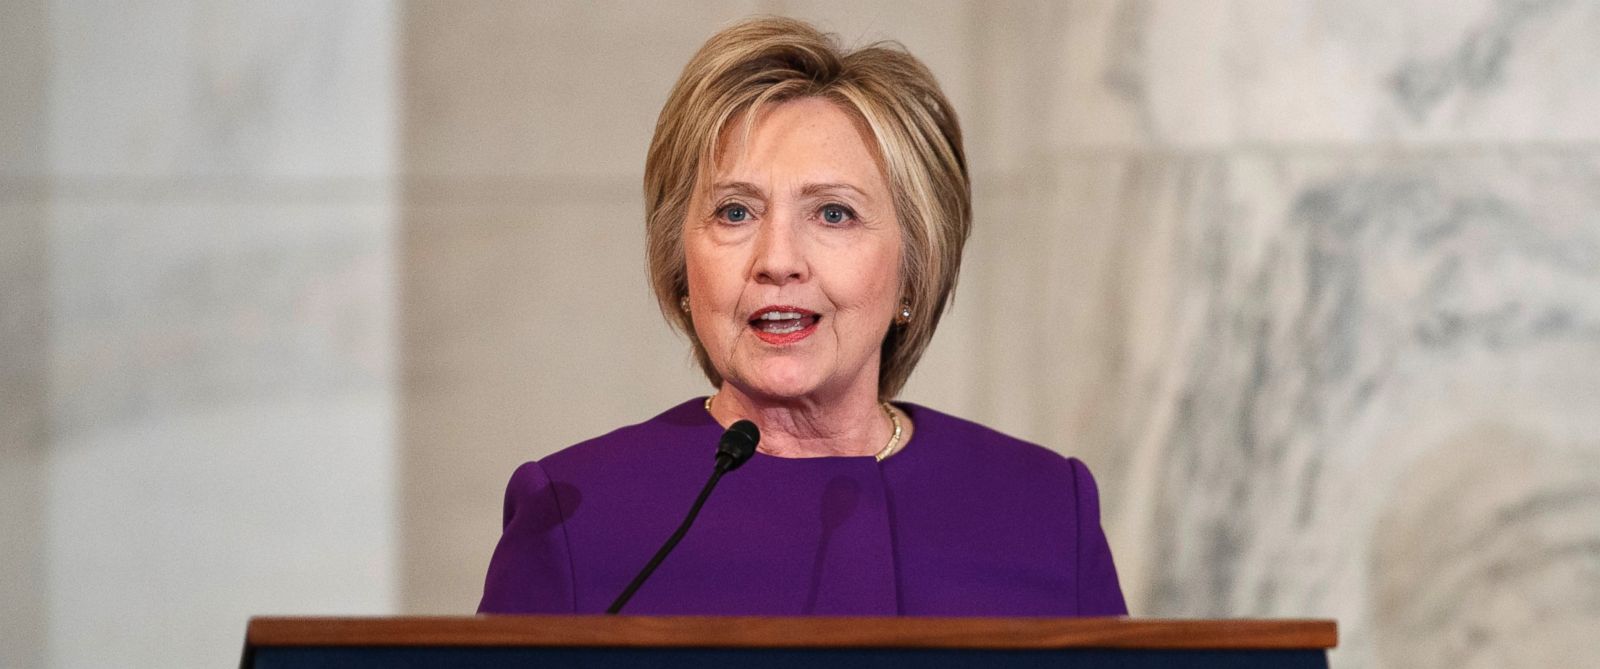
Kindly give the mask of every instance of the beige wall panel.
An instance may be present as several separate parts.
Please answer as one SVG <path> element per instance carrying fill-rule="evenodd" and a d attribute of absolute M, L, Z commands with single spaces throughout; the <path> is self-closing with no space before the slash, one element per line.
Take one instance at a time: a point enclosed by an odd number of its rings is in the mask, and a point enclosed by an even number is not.
<path fill-rule="evenodd" d="M 1041 155 L 1077 148 L 1100 150 L 1145 145 L 1154 134 L 1144 97 L 1146 45 L 1144 38 L 1150 3 L 1109 0 L 1005 4 L 1005 11 L 982 11 L 975 17 L 973 62 L 976 105 L 968 128 L 968 150 L 976 170 L 1009 172 L 1032 169 Z"/>
<path fill-rule="evenodd" d="M 41 0 L 20 0 L 6 4 L 6 21 L 0 24 L 0 89 L 7 91 L 0 99 L 0 178 L 12 182 L 19 178 L 33 181 L 45 173 L 48 162 L 48 98 L 51 59 L 45 1 Z M 17 193 L 9 192 L 4 194 L 7 199 L 13 199 Z M 5 188 L 14 189 L 15 183 L 7 183 Z"/>
<path fill-rule="evenodd" d="M 20 369 L 5 359 L 4 440 L 5 578 L 28 579 L 27 589 L 5 591 L 5 616 L 26 616 L 0 636 L 0 666 L 207 666 L 235 662 L 246 616 L 265 613 L 382 613 L 395 605 L 392 206 L 388 181 L 395 159 L 394 8 L 384 1 L 264 3 L 112 3 L 48 2 L 7 6 L 0 34 L 6 97 L 0 104 L 0 187 L 5 273 L 37 274 L 34 280 L 0 280 L 7 353 L 28 356 Z M 27 451 L 14 451 L 16 429 L 28 432 Z"/>
<path fill-rule="evenodd" d="M 575 1 L 523 3 L 432 1 L 407 2 L 404 58 L 406 69 L 405 171 L 410 175 L 458 179 L 477 177 L 540 177 L 562 180 L 642 174 L 644 156 L 658 112 L 680 70 L 701 43 L 720 26 L 760 9 L 758 2 L 686 3 L 596 3 Z"/>
<path fill-rule="evenodd" d="M 53 122 L 48 136 L 56 175 L 99 184 L 116 177 L 149 180 L 192 178 L 231 180 L 387 179 L 394 159 L 394 7 L 375 0 L 340 2 L 295 0 L 269 3 L 193 3 L 187 2 L 103 3 L 56 2 L 51 6 L 50 33 L 57 46 L 51 89 Z"/>
<path fill-rule="evenodd" d="M 884 40 L 898 41 L 931 70 L 963 121 L 979 106 L 975 96 L 981 72 L 976 69 L 973 57 L 977 48 L 975 22 L 981 15 L 980 6 L 968 0 L 939 0 L 931 1 L 901 0 L 867 3 L 844 0 L 776 0 L 769 11 L 811 22 L 824 31 L 835 34 L 846 48 L 858 47 Z"/>
<path fill-rule="evenodd" d="M 391 381 L 392 339 L 387 324 L 391 314 L 388 203 L 296 204 L 107 201 L 59 202 L 54 206 L 51 242 L 52 382 L 52 425 L 58 437 L 109 430 L 164 413 L 183 413 L 286 395 L 384 392 Z"/>
<path fill-rule="evenodd" d="M 403 329 L 408 373 L 402 408 L 404 437 L 405 611 L 459 613 L 474 611 L 490 553 L 499 534 L 500 505 L 505 484 L 515 466 L 626 424 L 640 422 L 691 396 L 707 394 L 709 386 L 693 364 L 686 340 L 668 330 L 650 293 L 643 267 L 643 236 L 638 203 L 629 193 L 601 191 L 597 197 L 565 202 L 556 193 L 479 205 L 412 205 L 407 211 Z"/>
<path fill-rule="evenodd" d="M 0 297 L 0 408 L 0 519 L 0 602 L 0 627 L 8 631 L 0 640 L 0 666 L 25 667 L 43 664 L 46 633 L 45 613 L 47 609 L 46 560 L 42 550 L 47 535 L 48 429 L 47 361 L 49 353 L 48 216 L 43 202 L 13 200 L 8 193 L 0 192 Z"/>
<path fill-rule="evenodd" d="M 383 613 L 394 607 L 393 395 L 392 278 L 388 203 L 302 204 L 133 201 L 55 202 L 49 241 L 50 295 L 48 537 L 41 550 L 47 562 L 49 664 L 56 666 L 141 666 L 215 665 L 235 661 L 247 616 L 272 613 Z"/>
<path fill-rule="evenodd" d="M 49 213 L 44 191 L 48 162 L 47 131 L 50 44 L 46 24 L 46 2 L 36 0 L 8 3 L 0 29 L 0 116 L 0 538 L 0 630 L 0 667 L 30 667 L 44 664 L 48 597 L 45 585 L 46 561 L 41 549 L 47 534 L 48 426 L 47 365 L 49 341 L 48 278 Z"/>

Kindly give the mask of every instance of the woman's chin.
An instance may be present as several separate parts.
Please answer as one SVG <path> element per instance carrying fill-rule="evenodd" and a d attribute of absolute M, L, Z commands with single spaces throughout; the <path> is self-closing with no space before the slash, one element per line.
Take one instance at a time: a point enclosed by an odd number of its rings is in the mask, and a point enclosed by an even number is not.
<path fill-rule="evenodd" d="M 812 396 L 817 391 L 817 384 L 796 380 L 764 380 L 750 384 L 750 393 L 755 396 L 775 400 L 799 400 Z"/>
<path fill-rule="evenodd" d="M 765 372 L 747 377 L 740 384 L 750 395 L 771 400 L 797 400 L 813 396 L 823 384 L 821 379 L 812 374 L 805 373 L 806 370 L 766 370 Z"/>
<path fill-rule="evenodd" d="M 863 373 L 873 374 L 868 380 L 838 375 L 836 365 L 818 363 L 814 356 L 804 358 L 785 358 L 748 361 L 753 364 L 736 365 L 724 376 L 752 397 L 770 401 L 819 400 L 843 391 L 859 383 L 872 383 L 875 391 L 876 375 L 875 367 L 870 370 L 863 369 Z"/>

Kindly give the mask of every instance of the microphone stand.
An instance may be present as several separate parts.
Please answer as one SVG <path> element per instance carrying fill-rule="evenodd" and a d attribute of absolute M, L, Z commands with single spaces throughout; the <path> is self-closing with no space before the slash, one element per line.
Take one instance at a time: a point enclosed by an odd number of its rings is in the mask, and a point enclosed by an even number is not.
<path fill-rule="evenodd" d="M 737 422 L 725 432 L 719 445 L 714 471 L 700 492 L 683 522 L 632 581 L 608 608 L 606 614 L 611 615 L 619 613 L 639 588 L 682 539 L 700 512 L 701 508 L 720 479 L 725 473 L 737 468 L 753 455 L 759 441 L 759 432 L 754 424 L 746 419 Z"/>
<path fill-rule="evenodd" d="M 714 471 L 701 491 L 683 522 L 621 594 L 616 599 L 607 610 L 606 614 L 617 614 L 666 557 L 682 539 L 697 516 L 714 487 L 726 470 L 719 461 L 719 465 Z"/>

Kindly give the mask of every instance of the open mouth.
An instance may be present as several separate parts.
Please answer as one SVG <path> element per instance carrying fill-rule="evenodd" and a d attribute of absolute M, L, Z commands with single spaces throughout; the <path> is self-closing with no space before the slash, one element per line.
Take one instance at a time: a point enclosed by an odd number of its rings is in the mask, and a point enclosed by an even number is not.
<path fill-rule="evenodd" d="M 750 326 L 758 337 L 770 343 L 786 343 L 799 340 L 812 332 L 822 316 L 811 311 L 789 306 L 774 306 L 764 308 L 756 313 L 749 321 Z"/>

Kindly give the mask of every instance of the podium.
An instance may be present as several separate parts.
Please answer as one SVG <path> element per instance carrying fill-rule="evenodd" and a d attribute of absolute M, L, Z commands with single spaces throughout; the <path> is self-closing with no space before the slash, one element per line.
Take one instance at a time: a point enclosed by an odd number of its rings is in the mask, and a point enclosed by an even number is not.
<path fill-rule="evenodd" d="M 243 669 L 387 668 L 614 667 L 772 667 L 781 668 L 850 667 L 941 669 L 959 667 L 1009 668 L 1090 667 L 1327 668 L 1326 651 L 1338 642 L 1334 620 L 1172 620 L 1117 618 L 863 618 L 661 617 L 593 615 L 357 618 L 257 617 L 249 622 L 242 664 Z"/>

